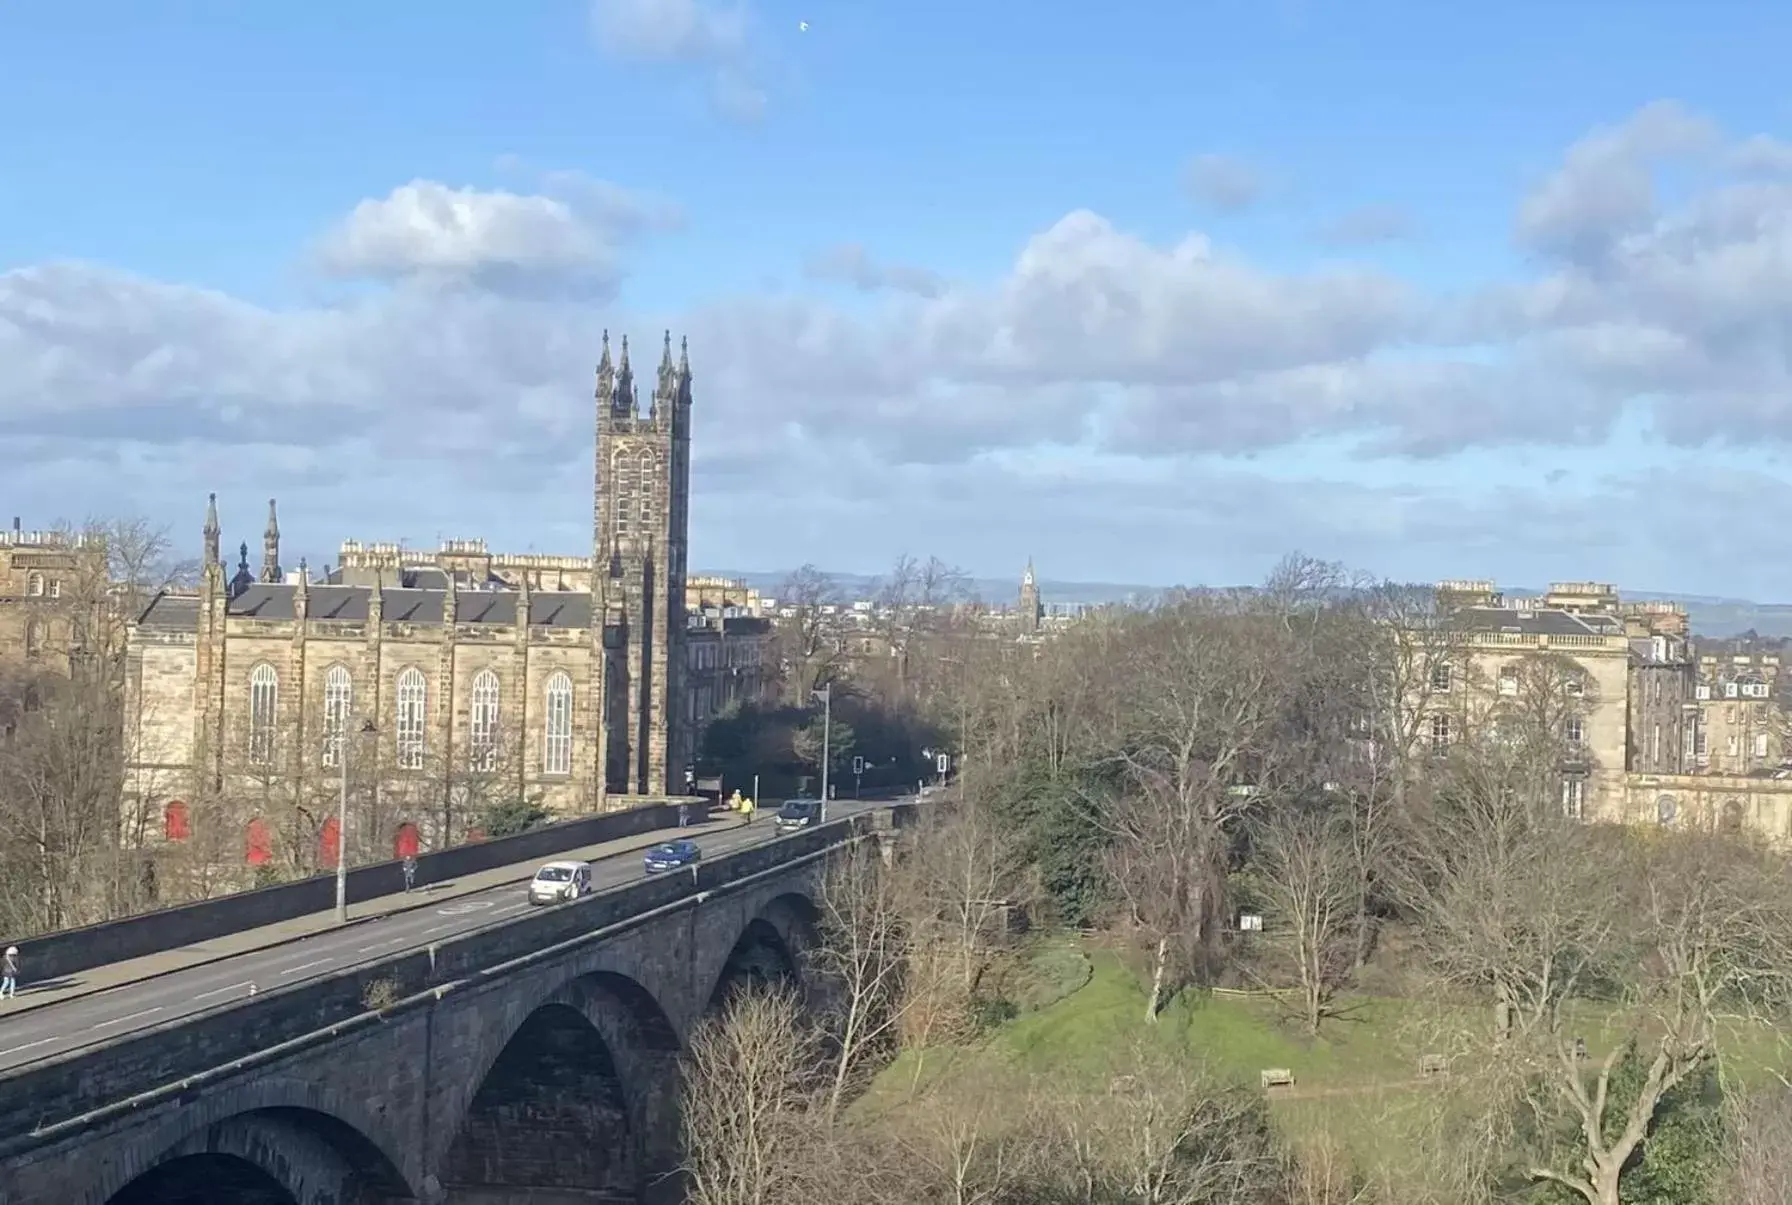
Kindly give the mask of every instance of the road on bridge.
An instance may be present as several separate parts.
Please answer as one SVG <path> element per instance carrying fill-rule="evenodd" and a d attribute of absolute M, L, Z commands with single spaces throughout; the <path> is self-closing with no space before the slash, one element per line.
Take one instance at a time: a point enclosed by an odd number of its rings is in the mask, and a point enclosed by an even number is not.
<path fill-rule="evenodd" d="M 409 908 L 359 923 L 323 929 L 301 937 L 171 971 L 147 971 L 145 977 L 11 1015 L 0 1011 L 0 1077 L 29 1064 L 225 1005 L 257 992 L 280 988 L 445 940 L 529 912 L 525 883 L 516 881 L 542 862 L 581 855 L 575 850 L 515 867 L 510 882 Z M 763 811 L 751 825 L 706 826 L 700 830 L 663 830 L 659 839 L 694 838 L 707 858 L 776 839 L 773 815 Z M 593 859 L 594 885 L 599 892 L 646 878 L 642 855 L 650 843 L 637 841 L 629 850 Z M 829 804 L 829 821 L 890 804 L 841 800 Z"/>

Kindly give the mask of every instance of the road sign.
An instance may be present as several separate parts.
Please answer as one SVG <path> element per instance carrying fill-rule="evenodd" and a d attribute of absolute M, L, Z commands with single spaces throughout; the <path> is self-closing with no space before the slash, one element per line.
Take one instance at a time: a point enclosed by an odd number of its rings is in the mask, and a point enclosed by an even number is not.
<path fill-rule="evenodd" d="M 865 767 L 865 760 L 863 756 L 859 755 L 854 755 L 852 765 L 852 772 L 856 775 L 862 775 Z"/>
<path fill-rule="evenodd" d="M 942 775 L 946 774 L 949 770 L 950 766 L 950 755 L 942 752 L 938 754 L 936 764 L 938 773 Z"/>

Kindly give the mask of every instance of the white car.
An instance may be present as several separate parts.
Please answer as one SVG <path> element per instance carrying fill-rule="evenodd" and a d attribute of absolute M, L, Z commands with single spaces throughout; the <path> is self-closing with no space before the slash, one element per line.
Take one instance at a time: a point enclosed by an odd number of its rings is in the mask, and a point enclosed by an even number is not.
<path fill-rule="evenodd" d="M 542 905 L 573 900 L 588 894 L 593 890 L 591 864 L 583 861 L 554 861 L 540 867 L 529 885 L 528 900 L 531 905 Z"/>

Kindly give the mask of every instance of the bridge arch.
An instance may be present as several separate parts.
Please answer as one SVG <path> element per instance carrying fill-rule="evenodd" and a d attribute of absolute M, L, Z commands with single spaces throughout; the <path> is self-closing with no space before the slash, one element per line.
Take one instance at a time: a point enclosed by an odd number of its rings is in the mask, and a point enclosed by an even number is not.
<path fill-rule="evenodd" d="M 537 1003 L 482 1057 L 468 1103 L 440 1165 L 439 1179 L 452 1200 L 455 1190 L 571 1190 L 637 1200 L 677 1165 L 679 1035 L 658 1000 L 635 980 L 611 971 L 582 974 Z"/>
<path fill-rule="evenodd" d="M 385 1205 L 413 1201 L 414 1195 L 399 1169 L 378 1144 L 341 1119 L 315 1108 L 277 1106 L 241 1112 L 206 1125 L 164 1150 L 111 1195 L 100 1198 L 108 1205 L 158 1205 L 170 1201 L 187 1205 Z"/>
<path fill-rule="evenodd" d="M 817 940 L 817 909 L 808 896 L 793 891 L 774 898 L 747 922 L 727 955 L 707 998 L 708 1009 L 721 1009 L 733 993 L 746 987 L 784 984 L 803 992 L 807 986 L 805 972 L 808 955 Z"/>

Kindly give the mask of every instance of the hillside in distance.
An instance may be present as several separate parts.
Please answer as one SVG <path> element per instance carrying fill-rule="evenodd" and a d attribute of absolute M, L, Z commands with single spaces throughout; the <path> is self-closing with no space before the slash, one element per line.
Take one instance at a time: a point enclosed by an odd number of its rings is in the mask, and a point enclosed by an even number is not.
<path fill-rule="evenodd" d="M 1624 598 L 1638 600 L 1675 600 L 1685 605 L 1694 634 L 1719 639 L 1736 636 L 1751 630 L 1763 637 L 1792 637 L 1792 604 L 1762 603 L 1719 596 L 1684 595 L 1639 591 L 1622 593 Z M 1144 602 L 1160 594 L 1165 587 L 1140 584 L 1064 581 L 1041 577 L 1039 584 L 1042 601 L 1047 605 L 1090 605 Z M 1012 579 L 982 577 L 968 578 L 967 587 L 972 597 L 996 606 L 1011 606 L 1018 595 L 1018 575 Z M 847 600 L 874 597 L 881 581 L 875 574 L 828 573 L 840 597 Z M 790 576 L 790 571 L 766 572 L 754 571 L 721 573 L 717 574 L 739 580 L 775 598 Z M 1542 588 L 1514 586 L 1502 588 L 1508 596 L 1537 597 L 1546 592 Z"/>

